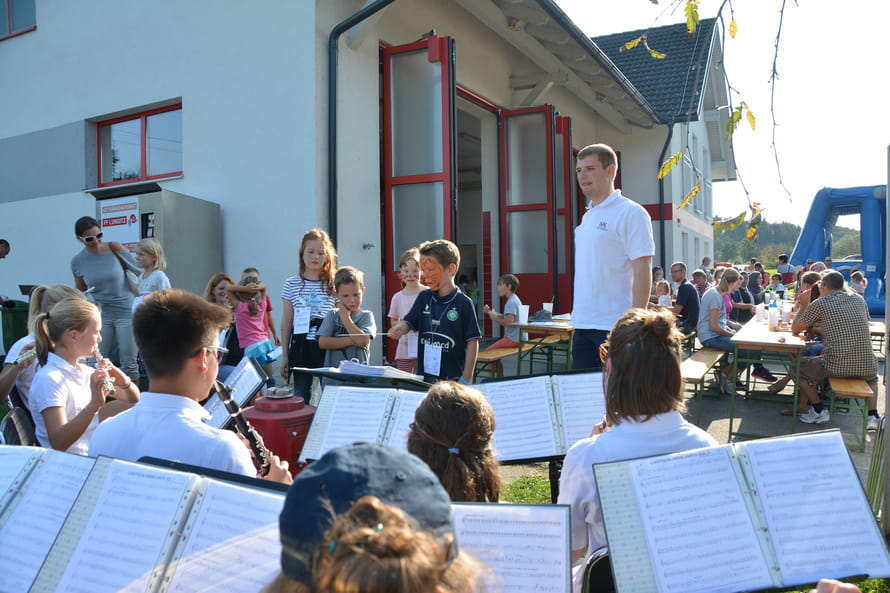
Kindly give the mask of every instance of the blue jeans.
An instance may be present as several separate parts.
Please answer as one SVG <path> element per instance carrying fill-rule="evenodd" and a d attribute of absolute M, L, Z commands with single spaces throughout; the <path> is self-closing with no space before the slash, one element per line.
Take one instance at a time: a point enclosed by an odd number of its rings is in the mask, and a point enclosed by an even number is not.
<path fill-rule="evenodd" d="M 731 342 L 731 336 L 718 335 L 707 340 L 702 343 L 704 347 L 725 351 L 730 353 L 734 353 L 735 347 Z M 753 350 L 741 349 L 738 352 L 738 358 L 749 360 L 759 358 L 758 352 Z M 748 363 L 740 363 L 736 360 L 737 372 L 747 369 Z"/>
<path fill-rule="evenodd" d="M 137 360 L 137 348 L 132 329 L 132 318 L 108 318 L 103 315 L 101 333 L 102 341 L 99 346 L 100 352 L 106 358 L 110 357 L 113 347 L 117 344 L 121 370 L 132 380 L 138 384 L 139 378 L 139 372 Z"/>
<path fill-rule="evenodd" d="M 595 371 L 602 371 L 603 365 L 599 356 L 599 348 L 601 344 L 607 341 L 608 334 L 608 330 L 586 329 L 576 329 L 574 333 L 572 345 L 573 367 L 576 369 L 589 369 Z"/>

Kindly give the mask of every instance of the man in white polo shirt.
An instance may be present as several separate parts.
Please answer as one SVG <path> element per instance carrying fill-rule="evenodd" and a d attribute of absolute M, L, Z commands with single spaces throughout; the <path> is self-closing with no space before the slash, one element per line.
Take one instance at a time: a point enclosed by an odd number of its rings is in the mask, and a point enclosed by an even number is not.
<path fill-rule="evenodd" d="M 617 170 L 617 155 L 608 145 L 592 144 L 579 151 L 576 163 L 576 174 L 579 185 L 588 202 L 588 208 L 575 232 L 575 272 L 572 323 L 575 328 L 573 343 L 574 368 L 601 369 L 599 348 L 619 317 L 631 307 L 646 308 L 649 299 L 652 277 L 652 260 L 655 250 L 651 221 L 647 212 L 641 205 L 626 198 L 614 186 Z"/>

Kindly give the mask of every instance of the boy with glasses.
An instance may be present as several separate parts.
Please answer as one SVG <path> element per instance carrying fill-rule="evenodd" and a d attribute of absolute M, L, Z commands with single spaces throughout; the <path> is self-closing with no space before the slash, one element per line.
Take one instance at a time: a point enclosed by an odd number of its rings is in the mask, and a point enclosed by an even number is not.
<path fill-rule="evenodd" d="M 216 378 L 219 361 L 227 351 L 218 345 L 219 332 L 231 324 L 231 312 L 184 290 L 167 289 L 149 294 L 135 312 L 133 321 L 135 338 L 149 375 L 152 392 L 144 392 L 140 404 L 98 426 L 90 443 L 90 456 L 104 455 L 132 461 L 149 456 L 250 476 L 257 475 L 249 450 L 234 432 L 218 429 L 203 423 L 210 416 L 198 402 L 206 398 Z M 274 456 L 267 479 L 289 483 L 288 464 Z"/>

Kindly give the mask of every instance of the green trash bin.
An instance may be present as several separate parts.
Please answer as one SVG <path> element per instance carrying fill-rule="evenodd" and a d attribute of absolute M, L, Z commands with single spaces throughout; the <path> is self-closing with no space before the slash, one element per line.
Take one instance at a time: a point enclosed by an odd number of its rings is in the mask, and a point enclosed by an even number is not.
<path fill-rule="evenodd" d="M 8 352 L 12 345 L 21 338 L 26 336 L 28 332 L 27 328 L 29 304 L 27 302 L 15 300 L 5 302 L 0 314 L 2 317 L 2 327 L 4 351 Z M 10 307 L 8 303 L 12 303 L 15 305 Z"/>

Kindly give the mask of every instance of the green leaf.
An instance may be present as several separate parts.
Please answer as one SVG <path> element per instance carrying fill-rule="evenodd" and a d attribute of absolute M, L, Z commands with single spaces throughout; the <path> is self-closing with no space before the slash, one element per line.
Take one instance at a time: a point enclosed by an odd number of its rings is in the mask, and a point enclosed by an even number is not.
<path fill-rule="evenodd" d="M 657 177 L 659 180 L 664 178 L 676 165 L 681 159 L 683 155 L 682 151 L 680 151 L 664 162 L 658 172 Z"/>

